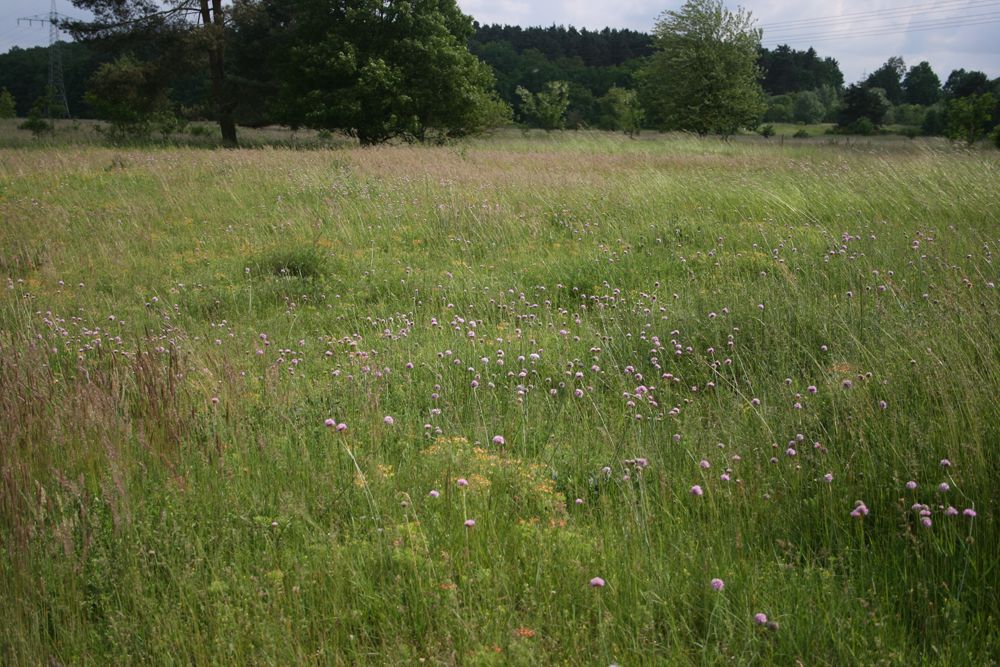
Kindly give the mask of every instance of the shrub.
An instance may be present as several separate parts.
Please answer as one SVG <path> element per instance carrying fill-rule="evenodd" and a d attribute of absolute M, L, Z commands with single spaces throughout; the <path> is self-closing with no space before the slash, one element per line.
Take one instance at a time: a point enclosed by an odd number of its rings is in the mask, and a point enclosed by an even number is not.
<path fill-rule="evenodd" d="M 31 131 L 35 138 L 39 137 L 43 134 L 54 130 L 54 126 L 42 116 L 48 101 L 48 97 L 42 97 L 37 99 L 32 107 L 26 120 L 22 123 L 18 125 L 19 129 Z"/>
<path fill-rule="evenodd" d="M 793 138 L 808 138 L 811 136 L 808 131 L 803 128 L 798 130 L 794 133 Z"/>
<path fill-rule="evenodd" d="M 864 136 L 870 136 L 876 133 L 876 126 L 868 117 L 862 117 L 852 124 L 849 128 L 849 133 Z"/>
<path fill-rule="evenodd" d="M 812 124 L 820 122 L 824 117 L 826 113 L 826 108 L 816 93 L 809 91 L 805 91 L 795 95 L 794 106 L 794 120 L 801 123 Z"/>
<path fill-rule="evenodd" d="M 14 96 L 5 88 L 0 89 L 0 118 L 14 118 L 16 115 L 16 102 Z"/>
<path fill-rule="evenodd" d="M 100 119 L 108 121 L 109 125 L 104 134 L 113 142 L 148 139 L 154 128 L 154 120 L 167 112 L 168 105 L 166 91 L 151 65 L 142 63 L 127 54 L 112 62 L 103 64 L 91 77 L 85 99 Z"/>
<path fill-rule="evenodd" d="M 775 135 L 775 129 L 773 124 L 768 124 L 761 127 L 758 133 L 765 138 L 769 138 Z"/>

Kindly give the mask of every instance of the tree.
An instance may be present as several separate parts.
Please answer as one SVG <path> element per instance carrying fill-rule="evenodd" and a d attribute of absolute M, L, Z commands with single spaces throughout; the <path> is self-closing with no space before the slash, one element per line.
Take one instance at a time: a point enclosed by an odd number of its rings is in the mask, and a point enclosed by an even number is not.
<path fill-rule="evenodd" d="M 227 77 L 225 66 L 225 31 L 230 9 L 223 6 L 223 0 L 167 0 L 161 3 L 154 0 L 72 0 L 74 6 L 94 13 L 94 20 L 87 22 L 72 21 L 66 24 L 72 34 L 78 38 L 89 39 L 102 39 L 114 44 L 124 41 L 140 45 L 151 40 L 158 40 L 162 43 L 170 42 L 174 53 L 197 53 L 206 57 L 213 107 L 225 144 L 233 146 L 237 145 L 237 133 L 233 113 L 237 101 L 232 84 Z M 177 61 L 166 63 L 167 68 L 179 71 Z"/>
<path fill-rule="evenodd" d="M 821 59 L 812 47 L 805 51 L 797 51 L 786 45 L 781 45 L 772 50 L 760 48 L 758 59 L 758 64 L 763 72 L 762 86 L 768 95 L 777 95 L 795 93 L 827 86 L 839 89 L 843 84 L 843 76 L 836 60 L 828 57 Z"/>
<path fill-rule="evenodd" d="M 795 112 L 795 104 L 793 95 L 775 95 L 767 99 L 766 104 L 766 109 L 763 115 L 763 121 L 770 122 L 789 123 L 793 121 Z"/>
<path fill-rule="evenodd" d="M 948 132 L 950 138 L 964 140 L 970 146 L 986 132 L 988 122 L 992 119 L 992 112 L 996 104 L 995 98 L 989 92 L 981 95 L 972 95 L 949 100 L 947 106 Z"/>
<path fill-rule="evenodd" d="M 865 80 L 864 85 L 870 88 L 881 88 L 890 102 L 895 105 L 902 102 L 903 98 L 902 79 L 906 72 L 905 64 L 902 57 L 894 56 L 873 73 Z"/>
<path fill-rule="evenodd" d="M 742 9 L 732 12 L 726 9 L 721 0 L 689 0 L 678 10 L 664 12 L 657 22 L 654 31 L 656 51 L 642 72 L 645 106 L 652 119 L 665 129 L 692 131 L 702 135 L 713 132 L 729 135 L 741 128 L 752 128 L 757 125 L 765 106 L 757 58 L 762 33 L 749 13 Z"/>
<path fill-rule="evenodd" d="M 16 101 L 13 95 L 5 88 L 0 89 L 0 118 L 12 118 L 16 117 Z"/>
<path fill-rule="evenodd" d="M 130 55 L 124 55 L 112 62 L 103 64 L 91 78 L 85 98 L 101 119 L 108 121 L 110 125 L 109 136 L 112 141 L 121 141 L 130 138 L 140 139 L 148 137 L 152 129 L 151 125 L 156 115 L 166 113 L 168 108 L 167 91 L 149 63 L 140 62 Z"/>
<path fill-rule="evenodd" d="M 602 112 L 600 126 L 604 129 L 626 132 L 630 137 L 640 132 L 644 117 L 644 113 L 639 102 L 637 93 L 633 90 L 613 86 L 599 101 Z"/>
<path fill-rule="evenodd" d="M 941 94 L 941 83 L 939 78 L 934 72 L 927 61 L 923 61 L 909 69 L 902 83 L 905 103 L 929 106 L 937 102 Z"/>
<path fill-rule="evenodd" d="M 357 137 L 364 146 L 397 138 L 420 141 L 472 133 L 509 118 L 510 112 L 495 96 L 493 71 L 469 52 L 466 44 L 473 31 L 471 18 L 461 12 L 454 0 L 411 0 L 405 3 L 376 0 L 244 0 L 252 11 L 238 13 L 265 25 L 258 29 L 267 37 L 260 47 L 272 52 L 264 65 L 277 91 L 272 103 L 274 117 L 287 124 L 322 129 L 341 129 Z M 248 27 L 237 23 L 237 32 Z"/>
<path fill-rule="evenodd" d="M 826 113 L 826 108 L 816 93 L 811 91 L 799 92 L 795 97 L 794 106 L 794 121 L 807 124 L 818 123 L 822 121 Z"/>
<path fill-rule="evenodd" d="M 884 93 L 879 89 L 853 83 L 845 92 L 842 105 L 838 115 L 838 125 L 843 128 L 852 128 L 864 119 L 875 128 L 881 125 L 886 112 L 891 108 L 891 104 Z"/>
<path fill-rule="evenodd" d="M 549 131 L 556 129 L 562 129 L 565 125 L 566 112 L 569 105 L 569 88 L 567 83 L 563 81 L 550 81 L 545 89 L 533 94 L 525 88 L 519 86 L 515 91 L 521 100 L 520 110 L 522 115 L 536 126 Z"/>
<path fill-rule="evenodd" d="M 986 74 L 980 71 L 967 71 L 963 68 L 951 72 L 943 88 L 946 97 L 952 99 L 984 94 L 990 91 L 989 79 Z"/>

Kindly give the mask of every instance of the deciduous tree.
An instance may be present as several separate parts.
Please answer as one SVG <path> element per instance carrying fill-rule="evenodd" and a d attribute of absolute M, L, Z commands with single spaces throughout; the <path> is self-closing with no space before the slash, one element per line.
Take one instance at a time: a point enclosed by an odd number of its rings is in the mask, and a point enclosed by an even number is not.
<path fill-rule="evenodd" d="M 141 45 L 143 41 L 154 39 L 163 43 L 172 42 L 170 50 L 176 54 L 197 53 L 203 56 L 208 67 L 212 102 L 224 142 L 228 145 L 237 145 L 237 134 L 233 111 L 236 105 L 236 95 L 226 73 L 225 62 L 225 31 L 230 9 L 223 5 L 223 0 L 126 0 L 72 0 L 73 4 L 94 14 L 94 20 L 86 22 L 70 22 L 65 25 L 76 38 L 95 38 L 124 40 Z"/>
<path fill-rule="evenodd" d="M 727 9 L 720 0 L 688 0 L 680 9 L 663 12 L 654 29 L 656 51 L 641 74 L 646 109 L 652 120 L 665 129 L 692 131 L 702 135 L 710 133 L 731 134 L 742 128 L 756 127 L 765 107 L 757 58 L 762 33 L 749 12 L 741 8 L 734 12 Z"/>

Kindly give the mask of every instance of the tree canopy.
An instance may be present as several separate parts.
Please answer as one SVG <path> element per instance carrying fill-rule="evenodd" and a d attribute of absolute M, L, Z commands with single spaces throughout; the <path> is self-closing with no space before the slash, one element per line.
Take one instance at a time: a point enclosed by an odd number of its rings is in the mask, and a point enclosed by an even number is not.
<path fill-rule="evenodd" d="M 390 4 L 379 0 L 243 0 L 235 15 L 237 34 L 260 37 L 257 48 L 244 49 L 252 53 L 271 53 L 259 65 L 264 80 L 257 82 L 274 91 L 270 111 L 275 119 L 293 126 L 344 130 L 356 136 L 362 144 L 374 144 L 396 137 L 425 140 L 431 131 L 437 136 L 462 135 L 502 121 L 510 112 L 495 96 L 492 70 L 468 51 L 467 42 L 473 31 L 471 18 L 461 13 L 454 0 L 415 0 Z"/>
<path fill-rule="evenodd" d="M 910 104 L 931 105 L 938 101 L 941 95 L 941 81 L 926 60 L 908 70 L 903 80 L 902 84 L 905 102 Z"/>
<path fill-rule="evenodd" d="M 756 127 L 764 108 L 764 97 L 759 81 L 762 73 L 756 62 L 762 33 L 748 12 L 742 9 L 733 12 L 725 8 L 721 0 L 688 0 L 680 9 L 663 13 L 654 28 L 656 51 L 642 73 L 642 86 L 646 109 L 658 125 L 665 129 L 692 131 L 703 135 L 709 133 L 731 134 L 741 128 Z"/>

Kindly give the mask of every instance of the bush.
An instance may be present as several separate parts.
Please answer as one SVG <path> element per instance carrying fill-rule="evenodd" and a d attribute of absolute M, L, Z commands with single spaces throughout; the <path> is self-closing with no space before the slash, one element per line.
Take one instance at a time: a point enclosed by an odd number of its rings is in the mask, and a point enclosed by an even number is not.
<path fill-rule="evenodd" d="M 775 135 L 775 129 L 772 124 L 768 124 L 761 127 L 759 131 L 760 135 L 766 138 L 769 138 Z"/>
<path fill-rule="evenodd" d="M 803 129 L 799 129 L 794 133 L 793 138 L 809 138 L 811 135 L 807 130 Z"/>
<path fill-rule="evenodd" d="M 940 105 L 929 108 L 926 112 L 921 126 L 921 133 L 926 136 L 943 136 L 947 131 L 946 118 Z"/>
<path fill-rule="evenodd" d="M 875 134 L 877 129 L 874 123 L 868 117 L 862 117 L 852 124 L 849 128 L 849 133 L 864 136 L 870 136 Z"/>
<path fill-rule="evenodd" d="M 822 121 L 826 113 L 826 108 L 816 93 L 809 91 L 805 91 L 797 94 L 794 101 L 794 121 L 808 124 L 813 124 Z"/>
<path fill-rule="evenodd" d="M 990 136 L 993 143 L 996 148 L 1000 150 L 1000 125 L 998 125 L 993 131 Z"/>
<path fill-rule="evenodd" d="M 111 142 L 148 139 L 154 128 L 154 121 L 168 112 L 166 91 L 150 63 L 142 63 L 127 54 L 112 62 L 103 64 L 91 77 L 85 99 L 95 111 L 98 117 L 109 122 L 109 126 L 104 132 Z"/>
<path fill-rule="evenodd" d="M 14 118 L 16 115 L 16 102 L 14 96 L 5 88 L 0 89 L 0 118 Z"/>
<path fill-rule="evenodd" d="M 767 107 L 762 119 L 767 122 L 792 122 L 795 114 L 795 109 L 794 102 L 791 96 L 787 95 L 777 95 L 769 98 L 766 103 Z"/>
<path fill-rule="evenodd" d="M 27 120 L 17 126 L 20 129 L 30 131 L 36 139 L 45 133 L 54 131 L 54 126 L 42 116 L 48 101 L 48 97 L 41 97 L 35 101 L 29 113 Z"/>

